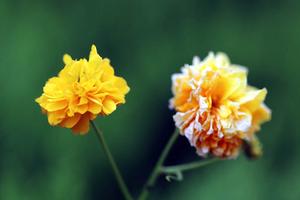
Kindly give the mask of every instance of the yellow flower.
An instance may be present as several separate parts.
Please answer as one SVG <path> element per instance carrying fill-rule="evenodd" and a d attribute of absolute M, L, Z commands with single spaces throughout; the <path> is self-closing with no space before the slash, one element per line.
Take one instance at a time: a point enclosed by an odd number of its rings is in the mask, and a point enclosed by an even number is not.
<path fill-rule="evenodd" d="M 246 141 L 250 142 L 256 139 L 255 134 L 260 128 L 260 124 L 271 119 L 271 111 L 263 102 L 267 93 L 267 89 L 257 89 L 247 85 L 247 68 L 240 66 L 231 64 L 227 56 L 222 53 L 215 54 L 210 53 L 202 62 L 198 57 L 194 58 L 192 65 L 185 65 L 182 69 L 182 73 L 172 75 L 172 91 L 174 96 L 170 101 L 170 108 L 174 108 L 177 112 L 174 116 L 174 120 L 182 135 L 186 136 L 192 146 L 196 148 L 198 155 L 203 156 L 210 154 L 218 157 L 227 158 L 235 158 L 238 154 L 242 144 Z"/>
<path fill-rule="evenodd" d="M 70 55 L 64 55 L 63 60 L 66 66 L 59 72 L 58 76 L 49 79 L 43 89 L 43 94 L 35 100 L 41 107 L 43 112 L 48 115 L 48 121 L 50 125 L 54 126 L 58 125 L 67 128 L 71 128 L 74 133 L 86 134 L 89 129 L 89 121 L 94 119 L 98 115 L 109 115 L 116 109 L 117 105 L 125 103 L 125 96 L 129 91 L 126 81 L 122 78 L 114 75 L 114 70 L 110 64 L 110 61 L 106 58 L 102 58 L 98 55 L 96 47 L 92 44 L 89 60 L 84 59 L 73 60 Z"/>

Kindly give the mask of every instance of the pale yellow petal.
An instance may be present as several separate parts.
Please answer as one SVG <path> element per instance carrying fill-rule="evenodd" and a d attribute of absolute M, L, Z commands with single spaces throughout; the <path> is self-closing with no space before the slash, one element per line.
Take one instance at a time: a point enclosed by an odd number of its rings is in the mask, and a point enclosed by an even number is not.
<path fill-rule="evenodd" d="M 226 66 L 226 67 L 230 65 L 230 61 L 228 57 L 225 53 L 220 52 L 218 53 L 217 53 L 215 57 L 215 61 L 217 66 L 222 66 L 222 67 Z"/>
<path fill-rule="evenodd" d="M 223 118 L 227 118 L 232 112 L 232 111 L 228 106 L 222 105 L 222 107 L 221 105 L 219 109 L 218 109 L 220 117 Z"/>
<path fill-rule="evenodd" d="M 254 110 L 253 117 L 253 122 L 251 123 L 256 124 L 260 124 L 264 122 L 269 121 L 271 118 L 271 111 L 263 102 L 255 112 Z"/>
<path fill-rule="evenodd" d="M 250 111 L 252 112 L 255 111 L 264 100 L 266 96 L 267 92 L 266 88 L 258 90 L 251 89 L 246 92 L 244 96 L 239 99 L 238 101 L 242 106 L 246 108 Z"/>

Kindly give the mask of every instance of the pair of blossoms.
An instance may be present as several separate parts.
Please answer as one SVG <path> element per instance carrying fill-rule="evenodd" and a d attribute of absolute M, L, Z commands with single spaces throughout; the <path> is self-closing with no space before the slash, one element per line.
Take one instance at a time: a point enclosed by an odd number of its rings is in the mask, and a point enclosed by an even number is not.
<path fill-rule="evenodd" d="M 271 110 L 263 103 L 267 93 L 267 89 L 257 89 L 247 84 L 247 68 L 231 64 L 227 56 L 222 53 L 215 54 L 210 53 L 202 62 L 198 57 L 194 57 L 192 65 L 186 65 L 182 67 L 181 72 L 172 76 L 172 91 L 174 95 L 169 104 L 171 109 L 175 109 L 176 113 L 173 117 L 177 128 L 180 130 L 180 134 L 185 136 L 191 145 L 196 148 L 197 154 L 203 157 L 209 155 L 222 158 L 236 158 L 242 146 L 250 146 L 250 154 L 258 156 L 261 152 L 259 143 L 255 133 L 259 130 L 262 123 L 270 120 Z M 64 55 L 63 59 L 65 66 L 57 76 L 49 79 L 43 89 L 43 94 L 35 101 L 41 106 L 42 110 L 48 117 L 49 124 L 53 126 L 58 125 L 62 127 L 69 128 L 76 134 L 86 134 L 89 130 L 89 122 L 99 116 L 106 116 L 115 111 L 118 105 L 125 103 L 125 96 L 130 90 L 126 82 L 123 78 L 116 76 L 109 60 L 101 57 L 97 52 L 96 48 L 93 44 L 88 60 L 84 59 L 74 60 L 68 55 Z"/>

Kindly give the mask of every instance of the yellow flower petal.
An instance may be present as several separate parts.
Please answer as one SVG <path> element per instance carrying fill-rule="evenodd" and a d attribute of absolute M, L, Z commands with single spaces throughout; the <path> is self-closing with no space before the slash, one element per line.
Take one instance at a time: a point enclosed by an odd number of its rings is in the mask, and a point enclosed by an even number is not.
<path fill-rule="evenodd" d="M 67 107 L 68 106 L 68 102 L 65 100 L 60 100 L 62 101 L 58 101 L 50 102 L 48 101 L 45 105 L 45 109 L 49 112 L 60 110 L 61 110 Z"/>
<path fill-rule="evenodd" d="M 79 105 L 76 107 L 76 111 L 75 112 L 82 114 L 86 113 L 88 110 L 88 104 L 83 104 L 85 105 Z"/>
<path fill-rule="evenodd" d="M 63 61 L 66 65 L 72 63 L 73 61 L 72 57 L 70 55 L 66 54 L 63 56 Z"/>
<path fill-rule="evenodd" d="M 271 118 L 271 110 L 263 103 L 262 103 L 257 110 L 254 111 L 253 116 L 253 124 L 260 124 L 264 122 L 269 121 Z"/>
<path fill-rule="evenodd" d="M 127 84 L 126 80 L 120 77 L 116 77 L 115 79 L 115 83 L 114 84 L 119 91 L 121 91 L 121 93 L 128 93 L 130 89 L 129 88 Z"/>
<path fill-rule="evenodd" d="M 244 96 L 239 99 L 238 100 L 240 104 L 248 109 L 252 112 L 256 110 L 264 100 L 266 96 L 267 92 L 267 91 L 265 88 L 260 90 L 248 89 L 246 92 Z"/>
<path fill-rule="evenodd" d="M 81 117 L 81 115 L 77 113 L 73 116 L 71 117 L 66 117 L 60 124 L 60 126 L 68 128 L 72 128 L 73 127 L 77 124 Z"/>
<path fill-rule="evenodd" d="M 59 124 L 65 117 L 65 115 L 66 115 L 64 110 L 58 110 L 60 111 L 48 112 L 47 111 L 48 119 L 49 124 L 54 126 Z"/>
<path fill-rule="evenodd" d="M 96 46 L 93 44 L 91 48 L 90 54 L 89 57 L 89 61 L 93 61 L 98 60 L 98 61 L 102 60 L 101 56 L 98 54 Z"/>
<path fill-rule="evenodd" d="M 88 105 L 88 111 L 94 114 L 97 114 L 101 112 L 102 110 L 102 105 L 100 105 L 92 101 L 90 101 Z"/>
<path fill-rule="evenodd" d="M 106 115 L 110 114 L 111 113 L 115 110 L 116 110 L 116 105 L 113 100 L 109 99 L 105 99 L 107 100 L 104 100 L 103 105 L 103 110 Z"/>

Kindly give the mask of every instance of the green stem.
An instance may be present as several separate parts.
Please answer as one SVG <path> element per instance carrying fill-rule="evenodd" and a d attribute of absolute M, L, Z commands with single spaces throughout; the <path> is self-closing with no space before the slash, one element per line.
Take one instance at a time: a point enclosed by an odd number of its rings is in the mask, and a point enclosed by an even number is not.
<path fill-rule="evenodd" d="M 153 186 L 155 184 L 156 180 L 160 173 L 160 169 L 162 166 L 172 146 L 176 140 L 179 134 L 179 133 L 178 129 L 176 129 L 169 140 L 161 154 L 150 175 L 147 181 L 143 187 L 142 191 L 138 199 L 141 200 L 146 200 L 149 194 L 149 188 Z"/>
<path fill-rule="evenodd" d="M 91 124 L 96 134 L 107 157 L 111 166 L 119 187 L 123 195 L 126 200 L 131 200 L 133 199 L 124 181 L 120 172 L 114 159 L 112 155 L 104 138 L 104 136 L 101 130 L 97 128 L 97 127 L 94 121 L 91 121 Z"/>
<path fill-rule="evenodd" d="M 195 169 L 208 165 L 217 161 L 221 159 L 219 159 L 215 158 L 204 161 L 197 161 L 185 164 L 181 164 L 172 166 L 165 166 L 160 168 L 160 173 L 167 174 L 179 172 L 182 172 Z"/>

